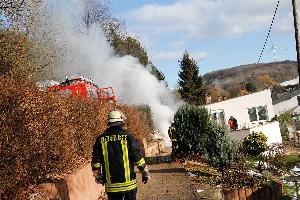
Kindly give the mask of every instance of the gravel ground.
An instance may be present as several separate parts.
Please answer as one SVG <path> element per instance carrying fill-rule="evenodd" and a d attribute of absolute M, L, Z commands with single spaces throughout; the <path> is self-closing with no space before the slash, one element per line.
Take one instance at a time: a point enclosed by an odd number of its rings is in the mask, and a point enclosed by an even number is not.
<path fill-rule="evenodd" d="M 210 188 L 206 185 L 205 185 L 191 181 L 186 172 L 184 168 L 178 163 L 160 163 L 162 164 L 149 165 L 151 180 L 146 184 L 141 183 L 141 175 L 139 172 L 137 177 L 138 183 L 138 191 L 137 200 L 151 200 L 153 199 L 157 200 L 193 200 L 200 199 L 213 200 L 217 200 L 222 199 L 219 190 L 216 188 Z"/>

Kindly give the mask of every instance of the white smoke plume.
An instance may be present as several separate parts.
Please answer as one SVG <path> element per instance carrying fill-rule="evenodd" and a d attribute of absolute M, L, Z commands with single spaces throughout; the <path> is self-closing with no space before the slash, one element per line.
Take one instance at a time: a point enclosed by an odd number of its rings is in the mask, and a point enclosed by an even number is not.
<path fill-rule="evenodd" d="M 83 10 L 82 1 L 78 0 L 69 0 L 64 6 L 56 7 L 53 17 L 58 30 L 52 31 L 56 33 L 57 39 L 66 45 L 66 53 L 61 68 L 60 74 L 71 75 L 83 75 L 91 78 L 101 85 L 106 86 L 111 85 L 116 92 L 117 98 L 128 104 L 148 104 L 151 108 L 153 115 L 154 126 L 166 136 L 168 128 L 175 112 L 178 106 L 174 102 L 173 98 L 169 91 L 164 84 L 164 82 L 160 82 L 143 66 L 139 64 L 138 59 L 131 56 L 126 56 L 120 57 L 115 55 L 111 46 L 110 46 L 100 28 L 95 25 L 90 28 L 88 32 L 79 32 L 78 15 Z"/>

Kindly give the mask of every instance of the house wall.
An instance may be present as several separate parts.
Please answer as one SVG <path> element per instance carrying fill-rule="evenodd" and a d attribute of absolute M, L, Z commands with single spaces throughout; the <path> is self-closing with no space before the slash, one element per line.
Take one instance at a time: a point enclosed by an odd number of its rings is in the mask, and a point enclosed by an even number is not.
<path fill-rule="evenodd" d="M 274 115 L 279 115 L 289 110 L 298 106 L 297 96 L 296 96 L 286 101 L 281 102 L 277 104 L 273 105 L 274 109 Z"/>
<path fill-rule="evenodd" d="M 237 120 L 237 121 L 239 128 L 246 127 L 246 128 L 254 126 L 255 123 L 251 123 L 249 117 L 247 108 L 262 106 L 267 106 L 269 120 L 273 117 L 274 117 L 274 113 L 271 96 L 271 91 L 269 90 L 265 90 L 260 92 L 259 92 L 239 97 L 219 102 L 207 105 L 204 106 L 211 112 L 214 110 L 218 110 L 223 109 L 224 111 L 226 125 L 230 116 L 234 116 Z"/>
<path fill-rule="evenodd" d="M 278 85 L 285 86 L 290 85 L 294 85 L 299 83 L 299 77 L 298 77 L 295 79 L 289 80 L 281 83 Z"/>
<path fill-rule="evenodd" d="M 262 125 L 257 126 L 250 129 L 250 133 L 255 132 L 262 132 L 267 138 L 267 145 L 273 144 L 276 143 L 282 143 L 282 139 L 280 131 L 279 122 L 275 121 L 273 122 L 269 122 Z"/>

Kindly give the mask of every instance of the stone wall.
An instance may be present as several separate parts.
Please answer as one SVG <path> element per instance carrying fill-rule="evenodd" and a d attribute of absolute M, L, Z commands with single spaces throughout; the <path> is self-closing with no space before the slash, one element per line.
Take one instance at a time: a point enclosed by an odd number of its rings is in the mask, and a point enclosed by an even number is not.
<path fill-rule="evenodd" d="M 64 178 L 53 183 L 46 183 L 39 185 L 34 194 L 30 195 L 33 197 L 38 195 L 35 194 L 43 193 L 47 195 L 49 200 L 50 199 L 73 200 L 97 200 L 105 197 L 105 191 L 104 186 L 95 183 L 90 165 L 91 164 L 87 164 L 76 172 L 67 176 Z M 37 198 L 31 198 L 32 200 Z"/>
<path fill-rule="evenodd" d="M 150 142 L 146 142 L 146 140 L 144 140 L 143 143 L 144 145 L 145 157 L 149 157 L 157 155 L 163 152 L 163 151 L 165 147 L 164 142 L 162 141 L 156 141 Z"/>

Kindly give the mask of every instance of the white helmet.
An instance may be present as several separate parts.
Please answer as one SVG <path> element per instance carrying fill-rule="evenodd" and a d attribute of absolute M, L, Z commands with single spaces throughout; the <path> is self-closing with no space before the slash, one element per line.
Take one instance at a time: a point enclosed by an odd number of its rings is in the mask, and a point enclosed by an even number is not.
<path fill-rule="evenodd" d="M 109 117 L 108 122 L 110 123 L 117 122 L 121 122 L 125 121 L 123 120 L 127 118 L 125 116 L 121 111 L 117 110 L 114 110 L 109 113 Z"/>

